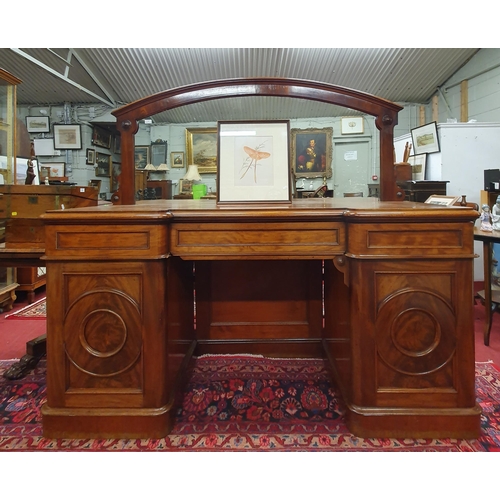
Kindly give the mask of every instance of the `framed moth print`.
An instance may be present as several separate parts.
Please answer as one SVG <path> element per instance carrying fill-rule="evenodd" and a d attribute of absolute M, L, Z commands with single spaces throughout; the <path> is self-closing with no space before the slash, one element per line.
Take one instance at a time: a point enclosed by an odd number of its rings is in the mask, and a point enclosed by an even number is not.
<path fill-rule="evenodd" d="M 331 127 L 320 129 L 292 129 L 291 134 L 291 151 L 292 169 L 296 178 L 310 178 L 325 177 L 330 178 L 332 174 L 333 129 Z"/>
<path fill-rule="evenodd" d="M 217 142 L 218 146 L 217 155 L 218 160 L 217 193 L 217 203 L 263 202 L 291 202 L 291 184 L 289 162 L 289 121 L 276 121 L 258 121 L 250 122 L 238 121 L 218 122 Z"/>
<path fill-rule="evenodd" d="M 81 134 L 81 128 L 79 124 L 54 124 L 54 149 L 82 149 Z"/>

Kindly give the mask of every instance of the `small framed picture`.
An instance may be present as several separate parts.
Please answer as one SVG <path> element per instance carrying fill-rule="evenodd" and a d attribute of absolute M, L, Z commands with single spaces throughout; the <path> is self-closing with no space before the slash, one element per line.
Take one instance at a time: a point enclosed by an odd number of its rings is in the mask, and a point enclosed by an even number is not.
<path fill-rule="evenodd" d="M 413 147 L 413 151 L 415 155 L 426 153 L 440 152 L 440 148 L 436 122 L 433 122 L 426 125 L 412 129 L 411 131 Z"/>
<path fill-rule="evenodd" d="M 96 160 L 95 175 L 98 177 L 111 177 L 111 155 L 97 152 L 96 155 Z"/>
<path fill-rule="evenodd" d="M 50 131 L 50 121 L 48 116 L 42 116 L 38 117 L 32 116 L 26 116 L 26 125 L 28 132 L 33 133 L 42 133 Z"/>
<path fill-rule="evenodd" d="M 364 124 L 363 117 L 362 116 L 358 117 L 341 117 L 341 135 L 354 134 L 360 134 L 364 133 Z"/>
<path fill-rule="evenodd" d="M 91 143 L 96 146 L 102 147 L 110 149 L 111 145 L 111 138 L 112 136 L 110 131 L 100 127 L 94 126 L 92 133 Z"/>
<path fill-rule="evenodd" d="M 86 164 L 89 165 L 94 165 L 95 163 L 95 150 L 93 149 L 87 149 L 86 152 Z"/>
<path fill-rule="evenodd" d="M 82 149 L 81 134 L 81 126 L 78 124 L 54 124 L 54 149 Z"/>
<path fill-rule="evenodd" d="M 171 152 L 170 157 L 171 167 L 178 168 L 184 168 L 185 166 L 185 159 L 184 152 Z"/>
<path fill-rule="evenodd" d="M 45 162 L 40 165 L 40 177 L 43 184 L 45 178 L 49 177 L 49 181 L 52 178 L 60 178 L 65 176 L 65 162 Z"/>
<path fill-rule="evenodd" d="M 150 150 L 149 146 L 135 146 L 134 150 L 135 156 L 135 169 L 145 169 L 146 165 L 150 163 Z"/>
<path fill-rule="evenodd" d="M 459 199 L 461 197 L 457 196 L 437 195 L 432 195 L 423 203 L 430 204 L 446 206 L 451 206 L 455 204 Z"/>
<path fill-rule="evenodd" d="M 412 168 L 412 180 L 424 180 L 426 173 L 426 160 L 427 154 L 420 154 L 418 155 L 409 156 L 408 161 Z"/>

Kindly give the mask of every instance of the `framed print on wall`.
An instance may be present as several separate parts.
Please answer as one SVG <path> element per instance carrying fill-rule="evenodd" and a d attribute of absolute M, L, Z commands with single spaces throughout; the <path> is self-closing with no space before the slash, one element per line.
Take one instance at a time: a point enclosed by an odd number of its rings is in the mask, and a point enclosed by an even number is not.
<path fill-rule="evenodd" d="M 364 133 L 364 120 L 362 116 L 358 117 L 341 117 L 341 135 L 354 134 L 360 134 Z"/>
<path fill-rule="evenodd" d="M 135 169 L 145 169 L 146 165 L 150 163 L 150 153 L 149 146 L 135 146 L 134 150 L 135 160 Z"/>
<path fill-rule="evenodd" d="M 186 139 L 187 165 L 196 164 L 198 167 L 199 174 L 206 173 L 217 173 L 217 128 L 190 128 L 186 130 Z"/>
<path fill-rule="evenodd" d="M 110 149 L 111 145 L 111 141 L 112 135 L 110 131 L 100 127 L 94 126 L 92 133 L 91 144 L 109 149 Z"/>
<path fill-rule="evenodd" d="M 436 122 L 432 122 L 423 126 L 418 127 L 411 130 L 412 141 L 413 145 L 413 151 L 415 155 L 426 153 L 440 152 L 440 148 Z"/>
<path fill-rule="evenodd" d="M 171 152 L 170 159 L 171 167 L 177 168 L 181 168 L 185 167 L 184 152 Z"/>
<path fill-rule="evenodd" d="M 111 155 L 97 152 L 96 155 L 96 160 L 95 175 L 98 177 L 111 177 Z"/>
<path fill-rule="evenodd" d="M 292 129 L 291 134 L 291 157 L 293 174 L 297 178 L 310 178 L 325 177 L 330 178 L 332 174 L 333 129 L 330 127 L 321 129 Z"/>
<path fill-rule="evenodd" d="M 96 150 L 87 148 L 86 153 L 86 164 L 89 165 L 94 165 L 95 163 L 95 151 Z"/>
<path fill-rule="evenodd" d="M 218 122 L 218 148 L 217 203 L 254 202 L 291 202 L 291 188 L 289 162 L 289 121 L 278 121 L 266 121 L 244 122 L 236 121 L 226 122 L 222 121 Z"/>
<path fill-rule="evenodd" d="M 68 125 L 64 124 L 54 124 L 54 149 L 82 149 L 81 136 L 81 128 L 79 124 L 72 124 Z"/>
<path fill-rule="evenodd" d="M 30 116 L 26 116 L 26 123 L 27 131 L 31 133 L 42 133 L 50 131 L 50 121 L 48 116 L 42 116 L 38 117 Z"/>
<path fill-rule="evenodd" d="M 45 181 L 45 178 L 49 177 L 49 181 L 52 178 L 61 178 L 65 176 L 65 162 L 43 162 L 40 166 L 40 175 L 42 180 Z"/>

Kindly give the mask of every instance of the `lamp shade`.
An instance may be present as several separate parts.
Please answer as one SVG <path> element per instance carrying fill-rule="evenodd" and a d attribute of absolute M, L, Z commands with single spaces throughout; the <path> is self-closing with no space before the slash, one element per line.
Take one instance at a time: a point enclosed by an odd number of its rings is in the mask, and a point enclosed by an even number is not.
<path fill-rule="evenodd" d="M 189 165 L 186 173 L 183 177 L 184 180 L 200 181 L 202 179 L 198 171 L 198 169 L 197 165 Z"/>
<path fill-rule="evenodd" d="M 153 166 L 155 165 L 149 164 L 148 164 L 145 166 L 145 170 L 155 170 L 157 169 Z"/>
<path fill-rule="evenodd" d="M 164 163 L 160 164 L 157 168 L 158 171 L 166 171 L 170 170 L 168 166 Z"/>

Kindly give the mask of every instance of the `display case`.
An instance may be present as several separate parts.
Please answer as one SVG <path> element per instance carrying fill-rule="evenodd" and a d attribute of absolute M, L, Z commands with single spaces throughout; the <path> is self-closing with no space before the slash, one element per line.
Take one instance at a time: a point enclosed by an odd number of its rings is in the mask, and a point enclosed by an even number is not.
<path fill-rule="evenodd" d="M 16 86 L 22 82 L 11 74 L 0 68 L 0 184 L 14 184 L 16 176 Z M 11 268 L 0 267 L 0 309 L 3 311 L 12 309 L 12 306 L 16 298 L 15 291 L 18 286 L 16 279 L 16 274 L 15 269 Z M 0 245 L 4 245 L 5 236 L 6 216 L 4 212 L 0 211 Z"/>

